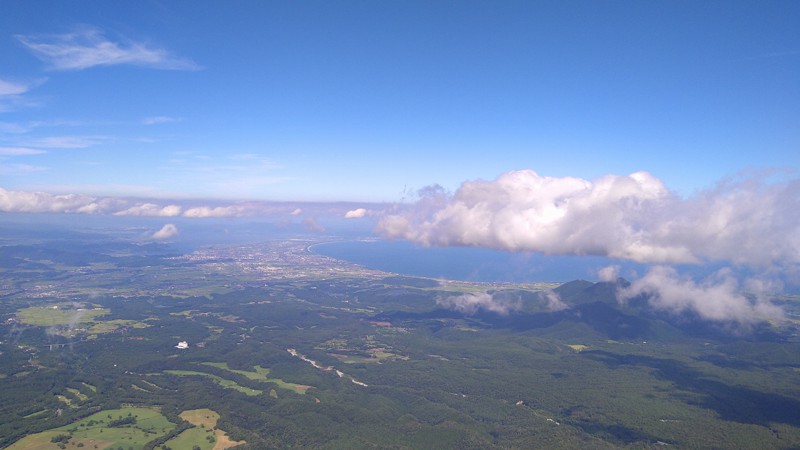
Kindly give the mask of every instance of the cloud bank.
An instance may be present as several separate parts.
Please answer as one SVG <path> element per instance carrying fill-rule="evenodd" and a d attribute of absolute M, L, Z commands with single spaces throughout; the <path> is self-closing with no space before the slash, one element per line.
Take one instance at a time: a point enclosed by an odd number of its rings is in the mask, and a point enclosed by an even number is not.
<path fill-rule="evenodd" d="M 405 239 L 428 246 L 475 246 L 512 251 L 525 251 L 570 255 L 599 255 L 645 263 L 673 264 L 723 261 L 755 267 L 765 267 L 777 264 L 798 265 L 800 259 L 800 180 L 769 184 L 755 180 L 725 183 L 688 199 L 681 199 L 667 189 L 660 180 L 643 171 L 626 176 L 608 175 L 592 182 L 577 178 L 557 178 L 541 176 L 534 171 L 525 170 L 505 173 L 493 181 L 467 181 L 451 196 L 439 188 L 429 188 L 421 192 L 420 199 L 409 207 L 384 218 L 378 225 L 378 232 L 388 237 Z"/>
<path fill-rule="evenodd" d="M 745 325 L 763 320 L 782 318 L 782 310 L 768 301 L 780 288 L 766 289 L 769 284 L 796 284 L 800 269 L 800 180 L 773 182 L 753 177 L 719 183 L 716 187 L 684 199 L 667 189 L 660 180 L 645 171 L 625 176 L 609 175 L 593 181 L 569 177 L 559 178 L 542 176 L 529 169 L 505 173 L 494 181 L 466 181 L 452 196 L 438 186 L 424 189 L 415 203 L 401 206 L 378 222 L 377 231 L 387 237 L 405 239 L 427 246 L 474 246 L 517 252 L 535 252 L 564 255 L 596 255 L 656 265 L 619 294 L 622 300 L 645 295 L 652 308 L 675 313 L 691 312 L 707 320 Z M 730 269 L 723 269 L 703 280 L 695 280 L 681 275 L 668 264 L 707 264 L 734 266 L 752 278 L 741 284 Z M 454 308 L 467 312 L 479 309 L 497 308 L 489 296 L 461 296 L 447 301 Z M 600 280 L 613 281 L 619 276 L 620 266 L 611 265 L 597 271 Z"/>
<path fill-rule="evenodd" d="M 141 216 L 164 217 L 173 217 L 181 215 L 181 207 L 177 205 L 160 206 L 153 203 L 141 203 L 124 210 L 118 211 L 112 214 L 119 216 Z"/>
<path fill-rule="evenodd" d="M 57 195 L 39 192 L 11 191 L 0 188 L 0 211 L 7 212 L 37 212 L 76 213 L 96 213 L 102 208 L 95 197 L 76 194 L 71 194 Z"/>
<path fill-rule="evenodd" d="M 783 310 L 769 302 L 767 296 L 768 292 L 750 283 L 751 292 L 749 296 L 742 293 L 742 288 L 729 271 L 724 269 L 700 282 L 679 275 L 674 268 L 658 266 L 651 269 L 646 275 L 619 291 L 618 295 L 622 302 L 641 295 L 646 296 L 651 307 L 676 314 L 686 311 L 692 312 L 706 319 L 721 322 L 734 322 L 744 325 L 763 320 L 783 318 Z"/>
<path fill-rule="evenodd" d="M 353 203 L 317 203 L 305 202 L 299 203 L 251 201 L 244 202 L 196 201 L 191 200 L 179 201 L 164 201 L 153 199 L 148 200 L 119 197 L 100 197 L 78 194 L 56 194 L 41 192 L 6 190 L 0 186 L 0 212 L 17 213 L 106 214 L 116 216 L 159 217 L 177 217 L 197 219 L 251 217 L 276 217 L 289 219 L 305 215 L 324 217 L 343 217 L 347 211 L 352 211 Z M 302 223 L 310 229 L 323 230 L 322 226 L 314 221 L 313 217 L 308 217 Z M 5 166 L 0 165 L 0 175 Z"/>
<path fill-rule="evenodd" d="M 24 35 L 15 36 L 20 43 L 26 47 L 37 57 L 49 65 L 51 69 L 60 71 L 81 70 L 97 66 L 124 65 L 131 65 L 170 70 L 199 70 L 199 66 L 191 60 L 174 56 L 166 50 L 124 38 L 117 42 L 108 39 L 101 30 L 93 27 L 83 27 L 75 32 L 57 35 L 28 36 Z"/>

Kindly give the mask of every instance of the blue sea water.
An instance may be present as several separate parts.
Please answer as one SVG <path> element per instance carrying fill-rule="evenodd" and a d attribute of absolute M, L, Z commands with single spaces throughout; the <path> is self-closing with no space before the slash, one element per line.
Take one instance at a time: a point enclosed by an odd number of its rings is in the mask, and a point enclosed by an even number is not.
<path fill-rule="evenodd" d="M 646 271 L 645 266 L 598 256 L 557 256 L 534 253 L 514 253 L 471 247 L 422 247 L 406 241 L 363 240 L 326 243 L 313 246 L 311 250 L 322 255 L 355 263 L 365 267 L 405 275 L 472 281 L 497 282 L 563 282 L 578 279 L 597 280 L 599 269 L 612 265 L 619 266 L 621 276 L 641 274 Z"/>

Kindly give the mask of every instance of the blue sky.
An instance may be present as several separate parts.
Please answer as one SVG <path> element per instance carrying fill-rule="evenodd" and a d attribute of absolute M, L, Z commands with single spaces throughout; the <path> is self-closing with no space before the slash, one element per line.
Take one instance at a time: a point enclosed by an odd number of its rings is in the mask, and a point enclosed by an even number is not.
<path fill-rule="evenodd" d="M 396 201 L 434 182 L 452 191 L 464 181 L 495 178 L 512 170 L 531 169 L 542 175 L 594 180 L 606 175 L 648 171 L 679 195 L 688 196 L 742 170 L 775 169 L 794 179 L 800 159 L 800 2 L 674 1 L 665 2 L 403 1 L 71 2 L 1 0 L 0 5 L 0 186 L 7 190 L 109 196 L 316 201 Z"/>

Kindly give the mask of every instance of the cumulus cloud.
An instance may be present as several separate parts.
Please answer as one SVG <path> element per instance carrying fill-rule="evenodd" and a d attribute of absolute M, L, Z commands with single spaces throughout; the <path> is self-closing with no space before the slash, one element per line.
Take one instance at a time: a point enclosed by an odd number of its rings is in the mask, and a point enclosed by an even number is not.
<path fill-rule="evenodd" d="M 769 184 L 755 179 L 726 183 L 688 199 L 682 199 L 667 189 L 660 180 L 646 172 L 637 172 L 627 176 L 609 175 L 593 181 L 570 177 L 558 178 L 542 176 L 531 170 L 508 172 L 492 181 L 466 181 L 452 196 L 435 187 L 424 190 L 415 204 L 383 218 L 377 230 L 388 237 L 405 239 L 425 245 L 440 246 L 476 246 L 515 251 L 533 251 L 551 254 L 599 255 L 645 263 L 698 263 L 708 261 L 728 261 L 736 264 L 765 267 L 777 263 L 799 264 L 800 257 L 800 180 Z"/>
<path fill-rule="evenodd" d="M 141 203 L 120 211 L 113 213 L 114 215 L 123 216 L 146 216 L 169 217 L 179 216 L 181 212 L 181 207 L 177 205 L 172 205 L 162 206 L 152 203 Z"/>
<path fill-rule="evenodd" d="M 619 276 L 620 269 L 620 265 L 611 265 L 602 268 L 597 271 L 597 274 L 600 281 L 609 282 L 616 281 Z"/>
<path fill-rule="evenodd" d="M 193 218 L 211 218 L 234 217 L 242 215 L 245 211 L 243 207 L 233 206 L 221 206 L 215 207 L 203 206 L 187 208 L 183 214 L 184 217 Z"/>
<path fill-rule="evenodd" d="M 749 287 L 758 289 L 751 293 L 750 297 L 741 292 L 741 286 L 728 270 L 724 269 L 700 282 L 679 275 L 675 269 L 663 266 L 655 266 L 646 275 L 619 291 L 619 298 L 624 301 L 642 295 L 646 296 L 651 307 L 677 314 L 688 310 L 708 320 L 724 322 L 734 322 L 744 325 L 767 319 L 778 319 L 783 317 L 783 310 L 769 302 L 764 286 L 756 282 L 750 283 Z"/>
<path fill-rule="evenodd" d="M 170 70 L 196 70 L 200 68 L 197 64 L 188 59 L 176 57 L 166 50 L 143 43 L 122 38 L 115 42 L 105 36 L 101 30 L 93 27 L 83 27 L 71 33 L 56 35 L 16 35 L 17 40 L 30 50 L 34 55 L 49 65 L 52 70 L 81 70 L 97 66 L 124 65 L 131 65 Z"/>
<path fill-rule="evenodd" d="M 59 195 L 38 192 L 11 191 L 0 188 L 0 211 L 9 212 L 77 212 L 78 209 L 94 201 L 93 197 L 79 195 L 75 194 Z"/>
<path fill-rule="evenodd" d="M 502 315 L 506 315 L 513 311 L 521 310 L 522 305 L 521 300 L 517 298 L 497 297 L 487 292 L 481 293 L 468 293 L 456 296 L 445 296 L 437 298 L 436 303 L 444 308 L 451 309 L 470 315 L 474 314 L 481 310 L 498 313 Z"/>
<path fill-rule="evenodd" d="M 347 211 L 344 216 L 347 219 L 359 218 L 363 218 L 366 214 L 366 212 L 367 212 L 365 208 L 358 208 L 356 209 Z"/>
<path fill-rule="evenodd" d="M 274 216 L 279 217 L 309 215 L 313 217 L 342 217 L 349 205 L 333 203 L 295 203 L 250 201 L 233 203 L 215 202 L 208 204 L 186 201 L 147 199 L 132 199 L 123 197 L 105 196 L 101 197 L 79 194 L 55 194 L 43 192 L 6 190 L 0 187 L 0 212 L 13 212 L 36 213 L 41 212 L 66 213 L 105 214 L 120 216 L 207 218 L 266 217 Z M 27 169 L 7 164 L 0 164 L 0 174 L 19 174 L 25 171 L 42 170 L 46 168 L 31 167 Z M 308 218 L 301 224 L 315 231 L 323 231 L 324 227 L 312 218 Z"/>
<path fill-rule="evenodd" d="M 155 232 L 152 236 L 152 238 L 158 240 L 162 240 L 169 239 L 178 235 L 179 233 L 178 228 L 173 224 L 169 223 L 164 225 L 161 229 Z"/>

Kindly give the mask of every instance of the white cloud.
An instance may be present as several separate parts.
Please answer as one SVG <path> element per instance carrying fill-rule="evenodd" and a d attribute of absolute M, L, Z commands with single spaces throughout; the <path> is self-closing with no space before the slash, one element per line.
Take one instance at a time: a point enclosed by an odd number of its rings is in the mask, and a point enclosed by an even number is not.
<path fill-rule="evenodd" d="M 96 197 L 74 194 L 56 195 L 40 192 L 10 191 L 0 188 L 0 211 L 7 212 L 52 212 L 75 213 L 84 213 L 93 212 Z"/>
<path fill-rule="evenodd" d="M 177 236 L 179 233 L 178 228 L 173 224 L 169 223 L 164 225 L 161 229 L 155 232 L 152 236 L 153 239 L 162 240 L 168 239 Z"/>
<path fill-rule="evenodd" d="M 673 268 L 658 266 L 653 268 L 643 277 L 635 281 L 628 287 L 620 290 L 619 295 L 623 301 L 642 295 L 647 296 L 649 305 L 657 309 L 677 314 L 687 311 L 691 311 L 708 320 L 727 322 L 734 322 L 744 325 L 767 319 L 778 319 L 783 317 L 783 311 L 768 301 L 764 291 L 756 292 L 752 299 L 741 293 L 739 284 L 729 271 L 724 269 L 699 283 L 687 277 L 681 277 Z M 756 286 L 752 282 L 749 287 Z"/>
<path fill-rule="evenodd" d="M 768 184 L 754 179 L 724 184 L 685 200 L 670 192 L 660 180 L 645 172 L 638 172 L 628 176 L 608 175 L 592 182 L 583 179 L 543 177 L 530 170 L 505 173 L 493 181 L 472 181 L 463 183 L 455 194 L 449 196 L 440 188 L 430 188 L 421 193 L 420 200 L 403 210 L 385 217 L 378 225 L 378 231 L 389 237 L 406 239 L 425 245 L 448 246 L 453 245 L 486 247 L 514 251 L 531 251 L 555 254 L 600 255 L 646 263 L 697 263 L 711 260 L 760 267 L 782 264 L 797 266 L 800 260 L 800 180 Z"/>
<path fill-rule="evenodd" d="M 29 86 L 27 85 L 0 80 L 0 96 L 20 95 L 28 91 Z"/>
<path fill-rule="evenodd" d="M 28 99 L 25 94 L 34 86 L 44 82 L 44 79 L 38 80 L 34 82 L 26 84 L 8 81 L 0 79 L 0 112 L 12 111 L 20 107 L 28 107 L 33 106 L 37 103 Z M 1 126 L 0 128 L 5 128 Z"/>
<path fill-rule="evenodd" d="M 52 136 L 29 141 L 27 144 L 32 147 L 45 148 L 86 148 L 96 144 L 102 139 L 98 137 L 76 136 Z"/>
<path fill-rule="evenodd" d="M 367 210 L 364 208 L 358 208 L 356 209 L 347 211 L 344 216 L 347 219 L 359 218 L 363 218 L 366 214 Z"/>
<path fill-rule="evenodd" d="M 519 298 L 498 298 L 487 292 L 481 293 L 468 293 L 456 296 L 444 296 L 437 298 L 436 303 L 444 308 L 451 309 L 470 315 L 474 314 L 481 310 L 498 313 L 502 315 L 506 315 L 513 311 L 521 309 L 522 304 Z"/>
<path fill-rule="evenodd" d="M 146 216 L 169 217 L 179 216 L 181 212 L 181 207 L 177 205 L 172 205 L 162 206 L 152 203 L 141 203 L 124 210 L 113 213 L 119 216 Z"/>
<path fill-rule="evenodd" d="M 43 150 L 29 148 L 25 147 L 0 147 L 0 156 L 14 156 L 33 155 L 47 153 Z"/>
<path fill-rule="evenodd" d="M 18 35 L 15 37 L 37 57 L 48 64 L 52 70 L 81 70 L 97 66 L 124 65 L 131 65 L 170 70 L 199 70 L 199 66 L 191 60 L 174 56 L 165 50 L 123 38 L 118 42 L 114 42 L 106 37 L 101 30 L 91 27 L 84 27 L 74 32 L 65 34 L 33 36 Z"/>
<path fill-rule="evenodd" d="M 33 165 L 27 164 L 0 164 L 0 175 L 23 175 L 31 173 L 36 172 L 47 170 L 47 167 Z"/>
<path fill-rule="evenodd" d="M 546 302 L 546 306 L 549 311 L 559 311 L 567 308 L 569 306 L 562 301 L 559 295 L 555 292 L 551 290 L 543 291 L 541 295 Z"/>
<path fill-rule="evenodd" d="M 153 117 L 148 117 L 142 120 L 143 125 L 154 125 L 168 123 L 178 121 L 179 119 L 171 117 L 165 116 L 151 116 Z"/>
<path fill-rule="evenodd" d="M 602 281 L 609 282 L 616 281 L 619 276 L 620 269 L 620 265 L 611 265 L 602 268 L 597 271 L 598 278 Z"/>
<path fill-rule="evenodd" d="M 296 203 L 251 201 L 230 203 L 218 202 L 209 205 L 191 201 L 148 199 L 147 195 L 152 193 L 146 189 L 135 186 L 120 186 L 108 185 L 102 186 L 89 185 L 78 187 L 74 186 L 61 188 L 75 192 L 82 192 L 86 194 L 53 194 L 44 192 L 16 191 L 0 188 L 0 212 L 43 212 L 66 213 L 107 214 L 118 216 L 180 217 L 191 218 L 274 217 L 284 219 L 289 215 L 296 216 L 307 215 L 331 218 L 341 217 L 346 209 L 346 205 L 333 203 Z M 118 196 L 107 196 L 97 197 L 91 193 L 101 191 L 108 192 L 117 188 L 130 194 L 132 188 L 140 190 L 140 196 L 135 199 Z M 317 232 L 325 229 L 311 217 L 301 223 Z M 0 174 L 4 174 L 4 168 L 9 166 L 0 165 Z"/>
<path fill-rule="evenodd" d="M 183 216 L 190 218 L 235 217 L 240 216 L 246 213 L 245 208 L 234 206 L 229 206 L 225 207 L 221 206 L 215 207 L 201 206 L 199 207 L 195 207 L 189 208 L 184 211 Z"/>

